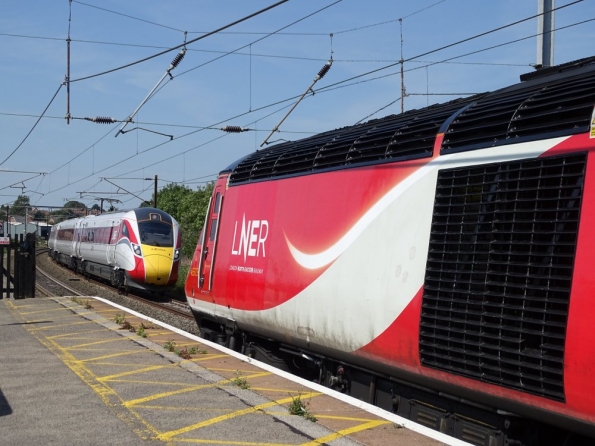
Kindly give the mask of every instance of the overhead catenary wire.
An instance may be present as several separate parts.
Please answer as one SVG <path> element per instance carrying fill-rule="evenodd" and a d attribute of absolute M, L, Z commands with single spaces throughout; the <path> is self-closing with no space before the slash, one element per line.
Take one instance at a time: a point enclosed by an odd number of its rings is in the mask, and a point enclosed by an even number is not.
<path fill-rule="evenodd" d="M 215 50 L 191 48 L 187 48 L 187 52 L 197 52 L 252 57 L 310 61 L 317 61 L 322 62 L 328 59 L 319 57 L 312 57 L 294 56 L 278 54 L 267 54 L 248 52 Z M 140 48 L 161 49 L 170 48 L 163 46 L 113 42 L 76 39 L 71 39 L 71 42 L 92 44 L 120 46 Z M 391 59 L 350 59 L 334 58 L 335 63 L 376 63 L 399 62 L 399 60 Z M 530 66 L 530 64 L 525 64 L 483 61 L 485 62 L 453 62 L 456 63 L 474 65 L 507 66 Z M 63 38 L 23 35 L 0 33 L 0 36 L 5 36 L 19 38 L 38 39 L 47 40 L 64 41 Z M 428 61 L 420 61 L 416 60 L 407 62 L 421 63 L 425 63 Z M 330 34 L 322 34 L 327 38 Z M 284 34 L 282 33 L 273 33 L 276 34 Z M 266 35 L 273 35 L 269 33 Z"/>
<path fill-rule="evenodd" d="M 455 57 L 432 63 L 431 65 L 442 63 L 458 58 L 485 51 L 498 47 L 511 44 L 520 41 L 535 37 L 537 34 L 518 39 L 516 39 L 497 45 L 461 55 Z M 368 82 L 369 80 L 359 81 L 353 84 L 339 85 L 354 79 L 353 77 L 325 87 L 324 87 L 315 91 L 318 93 L 322 93 L 330 91 L 337 88 L 343 88 L 364 82 Z M 258 111 L 295 99 L 297 97 L 293 97 L 263 106 L 253 110 L 239 114 L 232 118 L 220 122 L 228 121 Z M 557 31 L 590 22 L 595 21 L 595 18 L 591 18 L 583 21 L 574 23 L 566 26 L 560 27 L 553 31 Z M 185 153 L 196 149 L 202 147 L 215 141 L 226 135 L 221 136 L 194 147 L 184 152 Z M 84 151 L 68 162 L 50 172 L 50 177 L 51 179 L 51 174 L 69 164 L 84 153 Z M 134 155 L 127 158 L 96 173 L 100 173 L 116 165 L 127 161 L 138 155 Z M 67 184 L 48 193 L 56 192 L 85 179 L 86 177 L 75 182 Z M 131 171 L 133 172 L 160 164 L 164 160 L 160 160 L 148 166 Z M 140 153 L 142 153 L 158 148 L 166 143 L 161 143 L 150 148 Z M 183 137 L 191 135 L 203 129 L 199 129 L 182 136 Z M 406 70 L 408 71 L 412 71 L 425 68 L 422 66 Z M 376 78 L 380 78 L 397 74 L 398 73 L 393 73 Z M 108 131 L 99 141 L 107 136 Z M 212 126 L 206 128 L 211 128 L 219 124 L 215 124 Z M 170 157 L 169 159 L 174 158 L 179 155 L 175 155 L 174 157 Z M 88 150 L 93 147 L 94 144 L 87 149 Z"/>
<path fill-rule="evenodd" d="M 198 41 L 227 29 L 261 14 L 278 6 L 290 0 L 280 0 L 280 1 L 264 8 L 226 25 L 193 39 L 155 54 L 133 62 L 108 70 L 98 73 L 71 80 L 69 81 L 72 83 L 81 81 L 100 76 L 124 69 L 144 62 L 184 47 Z"/>
<path fill-rule="evenodd" d="M 324 87 L 321 89 L 317 90 L 317 92 L 320 91 L 322 92 L 322 90 L 328 91 L 330 86 L 326 86 L 328 87 Z M 440 62 L 435 62 L 438 63 L 445 63 L 445 61 L 438 61 Z M 349 80 L 345 80 L 341 82 L 345 82 Z M 460 57 L 464 57 L 462 56 L 457 56 Z M 562 29 L 564 28 L 560 28 L 558 29 Z M 486 49 L 485 49 L 483 50 L 488 50 Z M 349 79 L 350 80 L 354 78 Z M 417 57 L 419 57 L 418 55 Z"/>
<path fill-rule="evenodd" d="M 451 60 L 458 57 L 463 57 L 467 55 L 483 51 L 487 51 L 493 48 L 506 45 L 530 38 L 535 37 L 535 34 L 524 38 L 506 42 L 505 43 L 469 53 L 451 58 L 446 60 Z M 228 121 L 253 112 L 259 111 L 284 102 L 295 99 L 297 97 L 293 97 L 267 105 L 251 111 L 239 114 L 233 118 L 227 119 Z M 215 141 L 226 135 L 222 135 L 221 137 L 215 138 L 204 143 L 187 150 L 182 153 L 187 153 L 198 148 L 202 147 Z M 595 20 L 594 18 L 562 27 L 557 29 L 563 29 L 589 22 Z M 133 172 L 153 166 L 161 163 L 165 160 L 161 160 L 146 166 L 126 173 Z M 166 143 L 161 143 L 139 153 L 144 153 L 155 149 Z M 327 92 L 330 86 L 327 86 L 315 91 L 318 92 Z M 182 136 L 184 137 L 193 134 L 201 130 L 197 130 Z M 336 85 L 354 79 L 351 78 L 332 85 Z M 416 67 L 407 71 L 411 71 L 423 68 L 424 67 Z M 179 154 L 167 159 L 171 159 L 181 155 Z M 131 157 L 119 162 L 119 164 L 131 158 Z M 107 169 L 114 166 L 110 166 Z"/>
<path fill-rule="evenodd" d="M 1 167 L 4 163 L 8 160 L 17 152 L 34 130 L 46 112 L 53 102 L 62 87 L 62 83 L 60 85 L 54 94 L 52 98 L 45 108 L 44 110 L 31 129 L 24 138 L 21 142 L 0 164 Z"/>

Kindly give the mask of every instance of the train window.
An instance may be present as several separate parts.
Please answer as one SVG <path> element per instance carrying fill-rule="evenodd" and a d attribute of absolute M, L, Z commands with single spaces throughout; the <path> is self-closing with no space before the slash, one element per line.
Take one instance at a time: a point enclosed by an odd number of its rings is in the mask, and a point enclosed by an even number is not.
<path fill-rule="evenodd" d="M 153 220 L 140 222 L 138 225 L 142 244 L 165 247 L 173 247 L 173 228 L 170 224 L 155 220 Z"/>
<path fill-rule="evenodd" d="M 210 233 L 210 241 L 214 241 L 215 239 L 216 232 L 218 219 L 217 218 L 213 218 L 211 222 Z"/>
<path fill-rule="evenodd" d="M 129 234 L 127 226 L 125 222 L 122 222 L 122 235 L 126 237 L 129 237 Z"/>
<path fill-rule="evenodd" d="M 220 204 L 221 200 L 221 196 L 219 192 L 216 195 L 216 199 L 213 213 L 216 214 L 220 213 L 219 212 Z"/>
<path fill-rule="evenodd" d="M 118 228 L 112 227 L 111 238 L 111 244 L 116 244 L 118 238 L 119 232 Z"/>

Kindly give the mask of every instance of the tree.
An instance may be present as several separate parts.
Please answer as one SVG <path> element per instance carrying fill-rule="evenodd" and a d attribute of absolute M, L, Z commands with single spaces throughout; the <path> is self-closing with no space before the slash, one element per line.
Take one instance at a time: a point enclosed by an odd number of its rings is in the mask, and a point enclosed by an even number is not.
<path fill-rule="evenodd" d="M 192 257 L 197 243 L 200 232 L 204 223 L 209 199 L 213 190 L 213 184 L 209 183 L 204 187 L 200 187 L 195 191 L 185 186 L 171 183 L 159 191 L 158 200 L 158 207 L 162 210 L 173 216 L 179 223 L 182 230 L 182 255 L 186 257 Z"/>
<path fill-rule="evenodd" d="M 87 210 L 87 206 L 83 203 L 76 201 L 68 201 L 64 206 L 65 209 L 74 209 Z"/>
<path fill-rule="evenodd" d="M 13 204 L 10 210 L 10 214 L 23 216 L 26 215 L 27 207 L 30 207 L 30 200 L 29 196 L 25 195 L 19 195 Z"/>
<path fill-rule="evenodd" d="M 100 207 L 96 202 L 92 207 L 91 209 L 95 211 L 100 211 Z"/>

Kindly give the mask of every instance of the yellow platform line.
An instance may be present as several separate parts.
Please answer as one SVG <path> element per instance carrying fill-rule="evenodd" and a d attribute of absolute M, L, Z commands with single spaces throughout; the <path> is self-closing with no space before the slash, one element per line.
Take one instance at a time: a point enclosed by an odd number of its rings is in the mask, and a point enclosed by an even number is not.
<path fill-rule="evenodd" d="M 306 443 L 301 444 L 300 446 L 315 446 L 325 444 L 329 442 L 348 435 L 358 432 L 374 428 L 378 426 L 391 423 L 390 421 L 382 420 L 378 420 L 376 421 L 372 421 L 356 426 L 338 431 L 329 435 L 314 440 Z"/>
<path fill-rule="evenodd" d="M 174 439 L 175 443 L 182 443 L 205 444 L 225 445 L 238 446 L 290 446 L 290 444 L 284 443 L 274 443 L 252 442 L 246 442 L 226 440 L 199 439 Z"/>
<path fill-rule="evenodd" d="M 77 335 L 83 335 L 101 332 L 105 331 L 105 328 L 101 329 L 95 330 L 90 330 L 81 332 L 77 332 L 58 334 L 60 335 L 45 336 L 49 339 L 54 339 L 52 340 L 69 337 Z"/>
<path fill-rule="evenodd" d="M 136 350 L 132 350 L 101 356 L 92 358 L 82 359 L 78 361 L 82 363 L 97 361 L 98 360 L 99 360 L 117 357 L 130 355 L 135 354 L 144 353 L 147 351 L 143 350 L 137 349 Z"/>
<path fill-rule="evenodd" d="M 150 366 L 138 369 L 100 377 L 96 378 L 101 382 L 106 382 L 116 378 L 138 374 L 161 369 L 172 368 L 178 367 L 178 363 L 171 363 L 173 364 L 162 365 L 158 365 Z"/>
<path fill-rule="evenodd" d="M 283 399 L 269 402 L 233 412 L 232 413 L 213 418 L 182 428 L 159 434 L 157 439 L 165 441 L 171 441 L 174 437 L 218 423 L 230 420 L 237 417 L 257 412 L 267 408 L 291 402 L 295 399 L 291 397 Z M 311 398 L 322 394 L 318 392 L 311 392 L 300 396 L 303 398 Z M 176 442 L 181 440 L 175 438 Z"/>
<path fill-rule="evenodd" d="M 72 350 L 81 349 L 85 347 L 87 347 L 105 344 L 115 342 L 129 341 L 130 339 L 125 337 L 121 337 L 119 336 L 116 338 L 108 339 L 80 344 L 74 345 L 72 345 L 68 347 L 63 347 L 68 350 Z"/>
<path fill-rule="evenodd" d="M 37 311 L 25 312 L 21 312 L 19 313 L 23 316 L 27 315 L 27 316 L 41 313 L 43 314 L 47 314 L 53 312 L 69 312 L 71 316 L 73 314 L 72 313 L 70 309 L 65 307 L 61 308 L 54 308 L 49 310 L 39 309 Z"/>
<path fill-rule="evenodd" d="M 217 387 L 221 383 L 211 383 L 207 384 L 203 384 L 195 385 L 181 389 L 151 395 L 133 400 L 125 401 L 123 403 L 124 407 L 131 407 L 143 404 L 143 403 L 167 397 L 209 388 Z"/>
<path fill-rule="evenodd" d="M 112 383 L 131 383 L 147 385 L 175 386 L 182 387 L 188 386 L 188 383 L 178 382 L 154 381 L 145 380 L 123 379 L 110 379 L 109 382 Z"/>
<path fill-rule="evenodd" d="M 221 358 L 228 357 L 228 355 L 224 354 L 204 354 L 206 355 L 202 355 L 199 357 L 191 359 L 187 361 L 195 362 L 199 362 L 208 360 Z"/>
<path fill-rule="evenodd" d="M 85 321 L 75 322 L 67 324 L 62 324 L 47 326 L 33 328 L 29 331 L 33 332 L 44 331 L 49 330 L 66 327 L 70 327 L 74 326 L 79 325 L 94 323 L 94 321 L 88 320 Z"/>

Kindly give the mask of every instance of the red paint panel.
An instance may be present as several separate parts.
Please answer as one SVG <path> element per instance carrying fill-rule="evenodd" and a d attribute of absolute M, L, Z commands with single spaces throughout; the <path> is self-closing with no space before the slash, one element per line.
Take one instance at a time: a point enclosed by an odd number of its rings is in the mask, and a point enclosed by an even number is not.
<path fill-rule="evenodd" d="M 305 288 L 321 275 L 329 265 L 311 270 L 300 266 L 292 257 L 286 241 L 286 236 L 296 248 L 305 253 L 312 254 L 322 252 L 337 242 L 380 198 L 401 181 L 431 159 L 426 159 L 318 174 L 287 179 L 240 185 L 227 189 L 220 223 L 216 264 L 212 292 L 204 300 L 239 309 L 250 310 L 260 310 L 272 308 L 290 299 Z M 189 275 L 189 279 L 194 285 L 197 276 Z M 191 285 L 187 290 L 191 296 L 192 289 Z M 197 268 L 197 260 L 191 268 Z"/>

